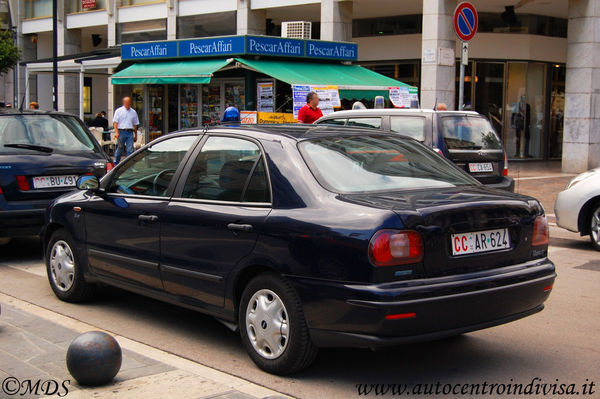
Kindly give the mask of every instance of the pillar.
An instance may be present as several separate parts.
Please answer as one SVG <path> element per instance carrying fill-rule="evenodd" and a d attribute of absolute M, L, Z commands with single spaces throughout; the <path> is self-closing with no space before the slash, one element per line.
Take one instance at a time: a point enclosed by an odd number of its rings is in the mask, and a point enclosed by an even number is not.
<path fill-rule="evenodd" d="M 455 52 L 455 34 L 453 28 L 452 15 L 457 3 L 456 0 L 423 0 L 422 43 L 421 85 L 420 104 L 422 108 L 433 108 L 436 103 L 444 102 L 449 110 L 455 109 L 455 74 L 456 65 L 441 65 L 440 51 Z"/>
<path fill-rule="evenodd" d="M 167 40 L 173 40 L 177 39 L 177 26 L 178 4 L 179 2 L 175 0 L 166 0 L 167 10 Z"/>
<path fill-rule="evenodd" d="M 320 40 L 337 41 L 352 41 L 352 23 L 353 5 L 352 1 L 344 0 L 321 0 L 321 9 Z"/>
<path fill-rule="evenodd" d="M 567 172 L 581 172 L 600 166 L 600 0 L 569 0 L 568 20 L 567 61 L 564 127 L 562 158 L 562 171 Z"/>
<path fill-rule="evenodd" d="M 251 35 L 253 34 L 264 35 L 266 31 L 266 10 L 251 10 L 251 0 L 238 0 L 237 5 L 237 20 L 236 26 L 238 35 Z"/>

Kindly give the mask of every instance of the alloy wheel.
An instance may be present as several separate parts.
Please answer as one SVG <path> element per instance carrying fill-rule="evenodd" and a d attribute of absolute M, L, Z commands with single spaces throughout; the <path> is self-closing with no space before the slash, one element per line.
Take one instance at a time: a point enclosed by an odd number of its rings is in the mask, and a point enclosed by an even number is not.
<path fill-rule="evenodd" d="M 593 240 L 596 244 L 600 245 L 600 207 L 593 212 L 591 219 L 591 236 Z"/>

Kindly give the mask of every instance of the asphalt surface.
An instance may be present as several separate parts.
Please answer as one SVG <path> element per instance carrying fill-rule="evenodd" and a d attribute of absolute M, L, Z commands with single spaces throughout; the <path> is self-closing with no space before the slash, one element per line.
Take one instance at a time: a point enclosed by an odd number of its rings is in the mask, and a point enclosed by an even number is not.
<path fill-rule="evenodd" d="M 440 341 L 402 346 L 377 352 L 353 349 L 322 349 L 313 366 L 308 370 L 291 377 L 272 376 L 257 369 L 245 353 L 238 335 L 210 317 L 112 288 L 103 288 L 93 302 L 82 304 L 71 304 L 59 301 L 52 292 L 46 280 L 40 245 L 35 239 L 14 240 L 0 249 L 0 292 L 102 328 L 108 331 L 240 377 L 280 392 L 301 398 L 349 398 L 358 397 L 356 384 L 446 384 L 521 383 L 525 385 L 532 381 L 551 384 L 575 384 L 574 391 L 580 392 L 576 397 L 600 397 L 600 268 L 600 253 L 591 249 L 588 239 L 552 226 L 549 256 L 557 265 L 558 278 L 544 311 L 513 323 Z M 530 193 L 532 188 L 549 190 L 541 199 L 548 214 L 552 209 L 551 204 L 556 193 L 549 185 L 563 188 L 570 176 L 562 176 L 541 182 L 533 179 L 519 180 L 519 191 Z M 596 394 L 587 396 L 582 394 L 581 384 L 595 382 Z"/>

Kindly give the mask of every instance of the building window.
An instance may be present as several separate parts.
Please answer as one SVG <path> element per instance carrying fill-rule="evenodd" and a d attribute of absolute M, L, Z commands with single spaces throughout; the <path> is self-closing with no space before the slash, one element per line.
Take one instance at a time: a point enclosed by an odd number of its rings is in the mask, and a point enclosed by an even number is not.
<path fill-rule="evenodd" d="M 106 8 L 106 4 L 107 0 L 66 0 L 65 5 L 67 12 L 72 13 L 101 10 Z"/>
<path fill-rule="evenodd" d="M 422 32 L 422 15 L 418 14 L 413 15 L 405 15 L 389 17 L 379 18 L 357 19 L 353 20 L 353 24 L 352 31 L 353 37 L 363 37 L 389 35 L 418 34 Z"/>
<path fill-rule="evenodd" d="M 117 24 L 117 40 L 118 44 L 136 42 L 166 40 L 167 35 L 166 32 L 166 19 L 158 19 L 160 20 L 140 21 L 125 23 L 121 23 Z"/>
<path fill-rule="evenodd" d="M 374 64 L 370 65 L 366 64 L 360 64 L 376 72 L 410 85 L 418 87 L 420 86 L 420 61 L 404 61 L 396 63 Z"/>
<path fill-rule="evenodd" d="M 90 77 L 84 77 L 83 96 L 83 106 L 84 114 L 90 114 L 92 111 L 92 78 Z"/>
<path fill-rule="evenodd" d="M 559 18 L 547 16 L 530 14 L 517 14 L 506 11 L 502 13 L 491 13 L 485 12 L 479 13 L 478 33 L 517 33 L 567 38 L 567 30 L 568 20 L 564 18 Z"/>
<path fill-rule="evenodd" d="M 48 17 L 52 17 L 52 0 L 24 0 L 24 13 L 25 19 L 39 18 Z"/>
<path fill-rule="evenodd" d="M 236 12 L 225 12 L 221 13 L 206 14 L 178 17 L 177 20 L 177 38 L 192 38 L 216 36 L 231 35 L 236 35 Z"/>
<path fill-rule="evenodd" d="M 140 5 L 147 3 L 155 3 L 158 1 L 154 0 L 122 0 L 121 5 L 121 6 L 125 6 Z"/>

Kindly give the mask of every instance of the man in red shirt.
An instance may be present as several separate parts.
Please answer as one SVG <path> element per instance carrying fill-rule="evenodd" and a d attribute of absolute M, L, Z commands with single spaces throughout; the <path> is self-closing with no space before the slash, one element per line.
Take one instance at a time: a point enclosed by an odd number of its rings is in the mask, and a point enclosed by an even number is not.
<path fill-rule="evenodd" d="M 300 123 L 311 124 L 321 117 L 323 116 L 322 111 L 318 108 L 319 100 L 318 95 L 314 92 L 309 92 L 307 95 L 307 104 L 300 109 L 298 113 L 298 122 Z"/>

